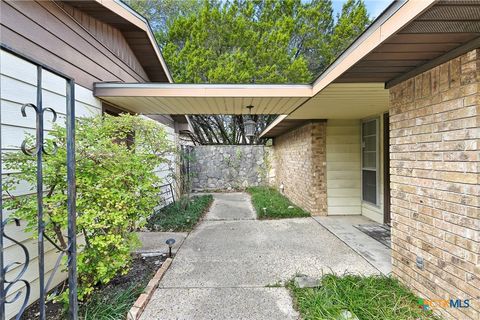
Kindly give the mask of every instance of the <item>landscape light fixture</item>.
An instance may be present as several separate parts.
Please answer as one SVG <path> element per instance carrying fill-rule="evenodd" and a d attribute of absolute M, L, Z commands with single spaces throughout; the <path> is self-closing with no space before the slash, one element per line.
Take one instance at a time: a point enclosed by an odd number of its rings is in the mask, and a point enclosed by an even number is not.
<path fill-rule="evenodd" d="M 169 247 L 169 258 L 173 257 L 172 256 L 172 247 L 175 243 L 176 242 L 175 239 L 171 238 L 167 240 L 166 243 Z"/>
<path fill-rule="evenodd" d="M 251 109 L 255 107 L 253 105 L 249 105 L 245 107 L 249 109 L 249 119 L 247 119 L 244 123 L 245 132 L 245 136 L 249 138 L 249 139 L 255 136 L 255 132 L 256 122 L 252 119 Z"/>

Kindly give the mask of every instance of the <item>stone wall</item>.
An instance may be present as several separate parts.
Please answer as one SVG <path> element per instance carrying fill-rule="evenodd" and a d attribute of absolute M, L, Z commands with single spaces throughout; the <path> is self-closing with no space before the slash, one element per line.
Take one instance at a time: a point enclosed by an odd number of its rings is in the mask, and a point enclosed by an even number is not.
<path fill-rule="evenodd" d="M 313 215 L 326 215 L 327 211 L 326 184 L 326 121 L 312 121 L 312 122 L 284 134 L 274 139 L 274 154 L 275 184 L 279 189 L 283 184 L 283 192 L 292 202 L 308 211 Z"/>
<path fill-rule="evenodd" d="M 471 307 L 467 308 L 435 308 L 444 317 L 450 319 L 479 319 L 480 307 L 480 270 L 479 153 L 480 124 L 479 119 L 480 85 L 480 48 L 396 85 L 390 91 L 390 125 L 392 241 L 393 274 L 416 291 L 418 295 L 426 299 L 469 299 Z M 416 259 L 423 259 L 424 268 L 417 267 Z"/>
<path fill-rule="evenodd" d="M 268 184 L 268 178 L 270 174 L 270 160 L 269 162 L 270 147 L 266 146 L 248 145 L 203 145 L 194 147 L 192 165 L 191 163 L 192 177 L 192 187 L 194 191 L 207 190 L 225 190 L 242 189 L 247 187 Z"/>

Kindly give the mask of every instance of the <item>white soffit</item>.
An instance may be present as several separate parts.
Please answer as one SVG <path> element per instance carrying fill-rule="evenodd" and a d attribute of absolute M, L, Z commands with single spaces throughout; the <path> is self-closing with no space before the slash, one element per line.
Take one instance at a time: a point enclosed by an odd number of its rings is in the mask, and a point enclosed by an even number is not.
<path fill-rule="evenodd" d="M 252 114 L 289 114 L 307 100 L 312 95 L 312 87 L 308 85 L 215 85 L 193 84 L 172 84 L 154 83 L 136 84 L 114 83 L 96 83 L 95 88 L 95 96 L 126 110 L 138 113 L 151 114 L 247 114 L 246 105 L 253 105 Z"/>
<path fill-rule="evenodd" d="M 287 119 L 359 119 L 384 112 L 388 110 L 389 96 L 389 90 L 385 89 L 383 83 L 333 83 L 318 93 L 289 115 Z"/>

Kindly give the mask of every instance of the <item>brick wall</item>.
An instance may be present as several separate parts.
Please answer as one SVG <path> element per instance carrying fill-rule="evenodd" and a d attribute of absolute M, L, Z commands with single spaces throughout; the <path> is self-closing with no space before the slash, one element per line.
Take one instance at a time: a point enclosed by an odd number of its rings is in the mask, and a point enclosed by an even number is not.
<path fill-rule="evenodd" d="M 284 193 L 292 202 L 308 211 L 313 215 L 326 215 L 327 210 L 326 189 L 326 121 L 314 121 L 301 127 L 286 133 L 274 139 L 274 156 L 275 178 L 276 186 L 284 185 Z"/>
<path fill-rule="evenodd" d="M 480 48 L 396 85 L 390 90 L 391 172 L 393 273 L 422 297 L 428 299 L 469 299 L 473 305 L 469 308 L 435 308 L 447 319 L 480 319 L 480 269 L 479 154 Z M 424 258 L 424 269 L 417 268 L 415 261 L 417 256 Z"/>

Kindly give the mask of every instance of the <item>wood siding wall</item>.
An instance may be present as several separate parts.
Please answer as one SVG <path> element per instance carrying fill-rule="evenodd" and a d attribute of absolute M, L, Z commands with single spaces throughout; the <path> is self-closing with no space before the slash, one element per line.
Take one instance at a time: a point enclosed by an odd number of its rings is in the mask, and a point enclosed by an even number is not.
<path fill-rule="evenodd" d="M 360 143 L 360 120 L 327 120 L 327 127 L 326 145 L 327 171 L 327 191 L 328 215 L 357 215 L 361 214 L 361 167 L 360 152 L 361 148 Z"/>
<path fill-rule="evenodd" d="M 0 39 L 1 43 L 61 72 L 75 79 L 76 83 L 92 90 L 95 81 L 110 81 L 139 82 L 148 81 L 148 77 L 121 34 L 118 30 L 87 15 L 65 4 L 60 5 L 53 1 L 2 1 L 0 3 Z"/>
<path fill-rule="evenodd" d="M 80 10 L 69 5 L 63 2 L 58 2 L 59 7 L 60 6 L 96 39 L 104 45 L 141 77 L 142 79 L 147 80 L 148 78 L 142 67 L 120 30 L 94 18 Z"/>

